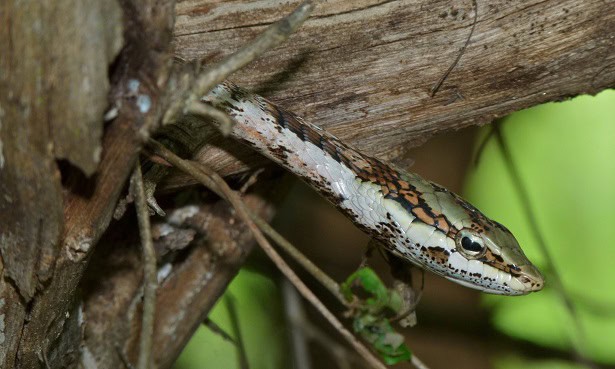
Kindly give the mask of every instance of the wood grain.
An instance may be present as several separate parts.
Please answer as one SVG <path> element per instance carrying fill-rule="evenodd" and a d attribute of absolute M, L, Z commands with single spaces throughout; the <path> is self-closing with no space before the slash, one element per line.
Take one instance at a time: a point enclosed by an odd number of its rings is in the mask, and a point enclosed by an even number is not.
<path fill-rule="evenodd" d="M 79 318 L 79 284 L 98 240 L 109 225 L 113 210 L 144 139 L 158 124 L 175 88 L 170 52 L 172 27 L 177 57 L 210 62 L 229 54 L 295 7 L 299 2 L 267 1 L 217 1 L 185 0 L 177 3 L 177 22 L 174 27 L 173 2 L 158 0 L 125 0 L 89 6 L 69 0 L 44 3 L 13 1 L 0 3 L 0 147 L 0 317 L 5 323 L 0 329 L 0 367 L 73 367 L 76 363 L 83 338 Z M 437 132 L 483 123 L 511 112 L 548 101 L 556 101 L 583 93 L 594 93 L 615 85 L 615 56 L 613 46 L 615 15 L 610 1 L 546 1 L 472 3 L 358 0 L 353 2 L 334 0 L 319 4 L 313 17 L 287 42 L 232 77 L 234 81 L 264 95 L 371 154 L 388 159 L 401 158 L 407 148 L 419 144 Z M 202 313 L 215 299 L 203 288 L 190 318 L 171 328 L 183 335 L 180 341 L 159 337 L 168 351 L 160 352 L 160 362 L 169 365 Z M 249 152 L 239 164 L 228 154 L 208 145 L 203 151 L 209 160 L 225 157 L 219 164 L 233 172 L 241 171 L 256 156 Z M 430 90 L 456 58 L 474 26 L 474 32 L 456 66 L 433 97 Z M 105 126 L 100 116 L 106 107 L 108 86 L 119 116 Z M 212 293 L 219 294 L 233 273 L 221 272 Z M 122 27 L 124 43 L 120 57 L 108 65 L 118 47 L 117 29 Z M 173 325 L 176 311 L 168 309 L 165 322 Z M 202 273 L 197 262 L 186 276 Z M 119 4 L 123 12 L 122 25 L 114 6 Z M 237 143 L 227 143 L 229 153 L 235 154 Z M 79 172 L 92 173 L 96 165 L 96 174 L 86 180 Z M 146 110 L 139 98 L 149 98 Z M 68 159 L 59 168 L 56 159 Z M 113 346 L 105 354 L 117 355 Z M 224 146 L 222 138 L 211 145 Z"/>
<path fill-rule="evenodd" d="M 166 84 L 172 64 L 170 50 L 174 2 L 139 0 L 111 4 L 77 4 L 72 0 L 56 2 L 2 2 L 0 9 L 0 37 L 8 51 L 8 58 L 0 57 L 0 110 L 8 113 L 2 118 L 1 143 L 4 168 L 0 171 L 0 238 L 3 278 L 0 287 L 0 316 L 9 317 L 10 323 L 0 329 L 0 368 L 68 367 L 76 360 L 80 335 L 77 323 L 78 285 L 95 244 L 110 222 L 114 207 L 139 151 L 144 136 L 157 125 L 164 110 Z M 114 91 L 113 98 L 118 107 L 118 118 L 108 125 L 101 145 L 99 141 L 104 124 L 101 112 L 108 108 L 109 89 Z M 92 172 L 100 160 L 96 174 L 88 179 L 75 167 L 62 164 L 64 177 L 61 184 L 57 158 L 67 158 L 86 172 Z M 109 65 L 119 47 L 118 31 L 122 31 L 126 43 L 110 82 Z M 148 101 L 147 108 L 139 104 L 140 98 Z M 81 47 L 85 39 L 93 44 Z"/>
<path fill-rule="evenodd" d="M 47 10 L 46 17 L 53 20 L 47 33 L 53 35 L 51 43 L 46 46 L 49 69 L 45 72 L 48 79 L 49 116 L 55 158 L 65 159 L 89 176 L 95 172 L 101 156 L 101 140 L 103 132 L 102 118 L 108 106 L 108 95 L 110 87 L 108 76 L 108 65 L 113 61 L 123 44 L 121 15 L 121 9 L 116 2 L 100 2 L 89 0 L 87 1 L 65 1 L 57 2 Z"/>
<path fill-rule="evenodd" d="M 313 15 L 290 40 L 232 77 L 233 81 L 268 97 L 310 121 L 323 127 L 367 152 L 387 159 L 398 158 L 410 147 L 418 145 L 437 132 L 490 122 L 495 118 L 548 101 L 557 101 L 581 94 L 593 94 L 615 85 L 615 56 L 612 36 L 615 32 L 615 14 L 612 2 L 594 1 L 571 1 L 479 2 L 476 10 L 472 1 L 352 1 L 335 0 L 319 3 Z M 267 25 L 290 11 L 299 2 L 265 1 L 219 1 L 185 0 L 178 2 L 175 32 L 176 55 L 187 60 L 217 61 L 251 39 Z M 469 35 L 476 11 L 477 22 L 464 54 L 433 98 L 429 91 L 454 61 Z"/>
<path fill-rule="evenodd" d="M 166 209 L 177 218 L 182 214 L 183 222 L 179 224 L 154 222 L 154 238 L 161 264 L 170 271 L 161 283 L 157 292 L 156 317 L 153 352 L 157 368 L 170 368 L 196 329 L 200 326 L 210 310 L 237 272 L 254 245 L 254 240 L 246 225 L 238 219 L 224 200 L 196 202 Z M 111 231 L 102 240 L 85 277 L 83 287 L 85 292 L 83 310 L 85 334 L 80 346 L 89 352 L 97 368 L 117 368 L 123 365 L 117 353 L 118 347 L 133 363 L 137 355 L 141 318 L 142 275 L 138 235 L 135 228 L 135 218 L 128 214 L 122 221 L 111 226 Z M 252 192 L 244 197 L 247 205 L 265 219 L 271 219 L 274 213 L 273 203 L 261 195 L 273 187 L 271 183 L 262 182 L 257 193 Z M 164 229 L 164 235 L 157 233 L 156 229 Z"/>

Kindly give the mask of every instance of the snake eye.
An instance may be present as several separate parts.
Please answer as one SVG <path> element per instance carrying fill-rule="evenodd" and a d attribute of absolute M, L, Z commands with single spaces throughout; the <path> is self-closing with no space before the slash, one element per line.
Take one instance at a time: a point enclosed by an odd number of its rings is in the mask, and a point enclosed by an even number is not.
<path fill-rule="evenodd" d="M 482 238 L 477 234 L 469 230 L 463 230 L 460 231 L 457 235 L 456 240 L 457 247 L 460 252 L 466 256 L 472 258 L 477 258 L 483 256 L 486 250 L 486 247 Z"/>

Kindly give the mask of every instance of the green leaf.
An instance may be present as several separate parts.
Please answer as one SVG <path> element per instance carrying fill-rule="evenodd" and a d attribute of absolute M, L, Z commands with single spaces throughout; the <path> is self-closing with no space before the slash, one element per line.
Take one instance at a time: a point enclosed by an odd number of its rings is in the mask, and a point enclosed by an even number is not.
<path fill-rule="evenodd" d="M 404 342 L 404 337 L 394 330 L 387 317 L 389 315 L 396 315 L 403 305 L 401 297 L 397 291 L 388 289 L 372 269 L 365 267 L 358 270 L 350 276 L 346 280 L 340 287 L 342 293 L 347 300 L 353 304 L 353 330 L 372 346 L 374 350 L 378 353 L 385 363 L 390 365 L 410 360 L 411 352 Z"/>

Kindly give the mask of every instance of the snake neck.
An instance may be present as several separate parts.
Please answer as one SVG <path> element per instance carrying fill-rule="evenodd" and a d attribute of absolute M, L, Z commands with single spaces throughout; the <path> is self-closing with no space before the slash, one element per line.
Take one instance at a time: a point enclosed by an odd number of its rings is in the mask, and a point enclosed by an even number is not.
<path fill-rule="evenodd" d="M 542 277 L 525 256 L 511 233 L 498 223 L 489 219 L 467 202 L 444 188 L 417 175 L 398 170 L 374 158 L 365 155 L 318 127 L 308 123 L 261 97 L 247 92 L 230 83 L 223 83 L 202 99 L 224 111 L 235 119 L 232 135 L 289 170 L 312 186 L 352 220 L 354 224 L 381 242 L 390 252 L 406 260 L 464 285 L 493 293 L 522 294 L 542 288 Z M 460 242 L 463 238 L 470 251 L 463 251 Z"/>
<path fill-rule="evenodd" d="M 218 86 L 204 99 L 224 110 L 236 120 L 233 132 L 234 136 L 302 178 L 335 205 L 342 208 L 353 221 L 359 216 L 353 206 L 344 206 L 362 185 L 366 183 L 368 192 L 378 192 L 376 197 L 396 202 L 416 218 L 450 237 L 454 237 L 457 230 L 445 216 L 434 209 L 423 196 L 425 192 L 431 193 L 438 192 L 449 194 L 448 190 L 436 184 L 425 180 L 418 175 L 399 171 L 377 159 L 363 154 L 322 129 L 301 119 L 263 98 L 252 94 L 231 83 L 226 82 Z M 365 229 L 363 222 L 358 222 L 359 227 Z M 382 239 L 380 232 L 374 235 Z"/>

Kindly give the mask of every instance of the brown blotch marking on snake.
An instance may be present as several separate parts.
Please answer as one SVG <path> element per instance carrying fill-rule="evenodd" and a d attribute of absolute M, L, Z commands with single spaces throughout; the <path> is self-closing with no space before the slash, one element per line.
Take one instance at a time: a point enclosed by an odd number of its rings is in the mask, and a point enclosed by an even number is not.
<path fill-rule="evenodd" d="M 421 221 L 436 228 L 450 237 L 454 237 L 458 232 L 446 217 L 445 215 L 431 208 L 427 203 L 420 192 L 409 182 L 401 178 L 400 173 L 376 159 L 362 155 L 340 142 L 335 137 L 329 138 L 340 147 L 339 151 L 341 161 L 355 172 L 360 180 L 367 181 L 379 185 L 385 198 L 393 200 L 397 202 L 405 209 L 410 212 Z"/>
<path fill-rule="evenodd" d="M 399 192 L 404 198 L 407 201 L 411 204 L 415 206 L 418 206 L 420 201 L 417 192 L 406 189 L 401 189 Z"/>
<path fill-rule="evenodd" d="M 448 236 L 453 238 L 458 231 L 443 214 L 431 208 L 423 198 L 421 193 L 410 183 L 402 178 L 401 174 L 379 160 L 362 154 L 348 146 L 332 135 L 324 131 L 313 128 L 291 113 L 270 103 L 264 99 L 258 99 L 259 105 L 277 119 L 273 122 L 279 131 L 287 128 L 303 141 L 311 143 L 320 148 L 332 158 L 338 162 L 343 164 L 355 172 L 358 179 L 375 184 L 380 186 L 384 197 L 395 201 L 421 221 L 434 227 Z M 248 98 L 243 94 L 239 94 L 232 88 L 232 98 Z M 448 191 L 432 183 L 434 191 Z M 329 191 L 322 190 L 325 194 Z"/>
<path fill-rule="evenodd" d="M 450 224 L 444 215 L 441 214 L 436 216 L 435 220 L 435 224 L 437 228 L 441 229 L 445 234 L 449 234 L 451 230 L 451 226 Z"/>
<path fill-rule="evenodd" d="M 430 225 L 434 225 L 435 223 L 435 219 L 431 215 L 426 212 L 426 209 L 417 206 L 412 208 L 412 213 L 420 220 L 424 223 Z"/>
<path fill-rule="evenodd" d="M 432 246 L 428 247 L 422 246 L 421 250 L 423 254 L 427 255 L 428 259 L 439 264 L 443 265 L 447 265 L 449 260 L 450 252 L 443 248 L 438 246 Z"/>
<path fill-rule="evenodd" d="M 513 264 L 509 264 L 505 262 L 502 256 L 494 254 L 490 249 L 487 249 L 485 255 L 477 260 L 510 274 L 515 277 L 521 276 L 521 269 L 517 266 Z"/>
<path fill-rule="evenodd" d="M 383 194 L 385 197 L 389 195 L 390 191 L 389 191 L 388 187 L 382 187 L 381 189 Z"/>
<path fill-rule="evenodd" d="M 411 189 L 410 185 L 407 181 L 401 180 L 399 180 L 398 183 L 401 190 L 402 191 L 406 190 L 410 190 Z"/>
<path fill-rule="evenodd" d="M 391 192 L 398 192 L 398 189 L 396 185 L 392 182 L 388 182 L 387 181 L 386 186 L 382 186 L 383 190 L 385 188 Z"/>
<path fill-rule="evenodd" d="M 287 148 L 280 146 L 269 146 L 268 149 L 271 154 L 283 162 L 286 163 L 288 159 L 289 155 L 289 151 Z"/>

